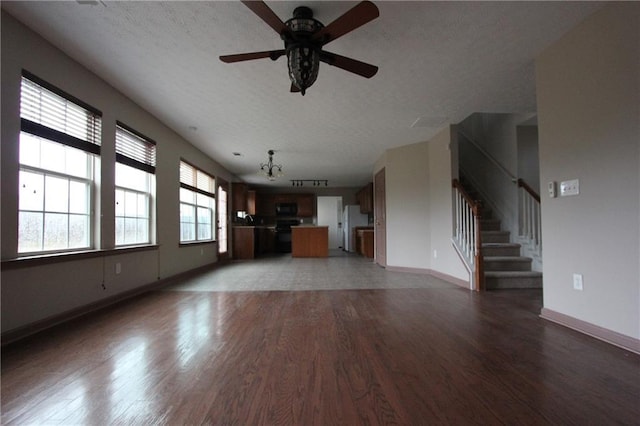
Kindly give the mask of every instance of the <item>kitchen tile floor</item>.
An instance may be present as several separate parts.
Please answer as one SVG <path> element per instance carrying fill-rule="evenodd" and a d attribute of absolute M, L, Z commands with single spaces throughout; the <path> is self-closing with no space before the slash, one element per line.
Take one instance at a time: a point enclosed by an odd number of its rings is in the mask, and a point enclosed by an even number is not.
<path fill-rule="evenodd" d="M 292 258 L 290 254 L 275 255 L 248 261 L 239 261 L 220 266 L 174 285 L 164 288 L 169 291 L 209 291 L 213 292 L 246 291 L 298 291 L 360 289 L 442 288 L 455 288 L 456 286 L 438 278 L 424 274 L 387 271 L 368 259 L 356 254 L 347 253 L 340 250 L 332 250 L 328 258 Z"/>

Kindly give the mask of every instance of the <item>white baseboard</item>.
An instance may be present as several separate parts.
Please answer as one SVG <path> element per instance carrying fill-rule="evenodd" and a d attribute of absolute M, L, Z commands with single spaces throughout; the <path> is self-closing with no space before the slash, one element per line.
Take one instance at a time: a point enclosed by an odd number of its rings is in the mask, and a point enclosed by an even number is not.
<path fill-rule="evenodd" d="M 640 340 L 604 328 L 578 319 L 543 307 L 540 314 L 540 317 L 575 330 L 624 349 L 635 353 L 640 354 Z"/>

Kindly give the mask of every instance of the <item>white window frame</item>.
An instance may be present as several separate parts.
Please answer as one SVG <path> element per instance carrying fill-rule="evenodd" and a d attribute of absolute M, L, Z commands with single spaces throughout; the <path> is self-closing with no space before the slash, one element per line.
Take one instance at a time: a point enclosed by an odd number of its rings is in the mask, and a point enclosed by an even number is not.
<path fill-rule="evenodd" d="M 86 213 L 71 212 L 69 208 L 70 198 L 67 199 L 67 207 L 66 211 L 53 210 L 47 209 L 46 203 L 43 200 L 42 209 L 19 208 L 19 216 L 23 213 L 42 215 L 40 246 L 40 250 L 20 250 L 20 238 L 18 241 L 18 250 L 20 255 L 33 255 L 82 250 L 86 250 L 90 249 L 93 238 L 92 213 L 93 209 L 92 197 L 93 191 L 93 180 L 88 178 L 84 178 L 35 167 L 32 166 L 20 165 L 20 172 L 23 172 L 40 175 L 45 182 L 47 177 L 51 177 L 66 180 L 68 186 L 73 182 L 80 183 L 86 186 L 86 194 L 87 200 Z M 45 249 L 45 236 L 47 232 L 47 223 L 46 218 L 47 214 L 65 215 L 67 224 L 66 247 L 54 249 Z M 87 234 L 86 245 L 70 247 L 70 237 L 69 232 L 71 217 L 84 216 L 87 222 Z M 46 183 L 43 184 L 43 188 L 46 195 Z M 47 197 L 43 193 L 43 199 Z M 91 158 L 89 162 L 93 162 Z"/>
<path fill-rule="evenodd" d="M 153 244 L 156 238 L 155 233 L 155 189 L 156 143 L 151 139 L 134 130 L 118 120 L 116 126 L 116 181 L 117 183 L 118 164 L 125 167 L 133 168 L 144 174 L 146 180 L 145 185 L 147 189 L 141 190 L 135 186 L 115 185 L 116 194 L 115 225 L 115 243 L 116 247 L 147 245 Z M 133 216 L 126 214 L 126 205 L 124 214 L 118 214 L 118 191 L 123 191 L 125 201 L 128 194 L 133 194 L 136 198 L 140 196 L 145 197 L 146 215 L 137 214 Z M 136 221 L 146 220 L 146 240 L 131 239 L 127 237 L 126 228 L 127 219 Z M 123 219 L 124 233 L 124 241 L 118 241 L 118 219 Z"/>
<path fill-rule="evenodd" d="M 16 250 L 19 256 L 32 256 L 89 250 L 94 248 L 96 227 L 94 209 L 96 173 L 99 168 L 101 125 L 101 112 L 28 72 L 23 70 L 21 88 L 21 108 L 20 113 L 21 121 L 20 144 L 24 143 L 23 137 L 31 137 L 63 148 L 66 157 L 71 150 L 80 150 L 86 155 L 87 165 L 86 175 L 82 177 L 71 174 L 68 169 L 64 171 L 52 169 L 41 165 L 42 156 L 37 165 L 24 163 L 19 159 L 19 172 L 41 175 L 43 180 L 42 208 L 35 210 L 18 206 L 18 229 L 21 230 L 21 213 L 35 213 L 42 214 L 42 228 L 39 249 L 20 248 L 23 241 L 19 230 Z M 47 207 L 46 186 L 47 177 L 66 180 L 68 189 L 72 182 L 80 183 L 88 188 L 83 200 L 86 204 L 84 213 L 71 212 L 71 196 L 68 192 L 66 211 Z M 51 249 L 46 249 L 46 214 L 66 215 L 66 245 Z M 70 227 L 71 219 L 78 216 L 86 217 L 86 243 L 81 246 L 70 246 Z"/>
<path fill-rule="evenodd" d="M 116 222 L 115 233 L 115 243 L 116 247 L 121 247 L 139 245 L 151 245 L 155 240 L 155 232 L 153 207 L 155 199 L 152 188 L 153 175 L 146 173 L 147 185 L 149 189 L 147 191 L 143 191 L 119 185 L 115 185 L 116 196 L 115 203 L 116 201 L 115 218 Z M 135 195 L 135 197 L 141 196 L 145 198 L 146 212 L 146 216 L 140 215 L 132 216 L 126 214 L 127 206 L 123 207 L 125 211 L 122 215 L 118 214 L 118 198 L 117 194 L 121 190 L 124 194 L 124 199 L 127 200 L 127 193 Z M 126 233 L 126 223 L 127 219 L 140 220 L 145 220 L 146 224 L 146 232 L 147 238 L 144 240 L 137 240 L 132 241 L 127 238 Z M 117 222 L 119 218 L 125 220 L 124 241 L 118 241 L 118 231 Z"/>
<path fill-rule="evenodd" d="M 209 174 L 199 169 L 185 161 L 181 159 L 180 166 L 180 215 L 179 219 L 180 227 L 180 244 L 185 244 L 207 242 L 216 242 L 215 225 L 215 210 L 216 206 L 215 189 L 215 178 Z M 203 236 L 200 232 L 199 209 L 205 209 L 208 213 L 209 222 L 208 235 Z M 187 222 L 183 220 L 183 209 L 193 209 L 193 222 Z M 196 228 L 192 239 L 185 237 L 185 229 L 183 228 L 187 224 Z M 191 201 L 185 199 L 190 197 Z M 209 204 L 205 206 L 205 201 Z"/>

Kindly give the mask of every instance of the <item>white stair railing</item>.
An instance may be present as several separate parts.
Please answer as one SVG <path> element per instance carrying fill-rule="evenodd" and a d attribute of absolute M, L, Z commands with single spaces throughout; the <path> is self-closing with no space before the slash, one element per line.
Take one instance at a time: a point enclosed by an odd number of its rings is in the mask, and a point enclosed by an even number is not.
<path fill-rule="evenodd" d="M 534 255 L 541 256 L 542 252 L 541 224 L 540 201 L 539 195 L 528 185 L 522 179 L 518 179 L 519 195 L 519 217 L 520 215 L 519 237 L 527 244 Z"/>
<path fill-rule="evenodd" d="M 463 259 L 470 273 L 471 279 L 471 289 L 476 290 L 484 290 L 484 277 L 482 261 L 481 244 L 480 207 L 467 193 L 457 179 L 453 179 L 454 197 L 454 228 L 453 243 Z"/>

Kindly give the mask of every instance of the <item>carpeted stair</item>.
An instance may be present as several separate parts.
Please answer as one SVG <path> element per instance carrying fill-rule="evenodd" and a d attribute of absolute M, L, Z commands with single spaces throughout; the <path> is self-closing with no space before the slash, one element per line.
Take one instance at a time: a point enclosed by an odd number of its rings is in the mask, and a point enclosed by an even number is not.
<path fill-rule="evenodd" d="M 467 184 L 462 182 L 469 194 L 483 205 L 481 223 L 481 229 L 482 251 L 484 262 L 485 287 L 487 290 L 498 289 L 527 288 L 542 288 L 542 273 L 531 270 L 532 259 L 528 257 L 522 257 L 520 244 L 512 243 L 510 232 L 501 230 L 500 220 L 493 218 L 491 210 L 482 201 L 478 193 Z"/>

